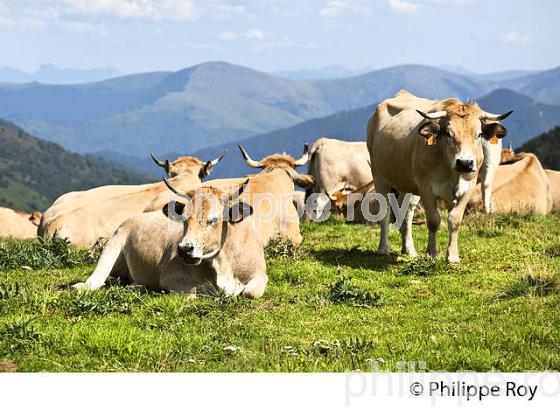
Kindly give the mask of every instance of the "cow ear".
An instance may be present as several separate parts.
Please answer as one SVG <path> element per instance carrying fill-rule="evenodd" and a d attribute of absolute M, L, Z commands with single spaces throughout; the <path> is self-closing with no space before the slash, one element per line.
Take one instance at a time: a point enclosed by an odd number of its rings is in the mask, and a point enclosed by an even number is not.
<path fill-rule="evenodd" d="M 490 123 L 488 124 L 482 124 L 482 131 L 484 138 L 491 141 L 497 139 L 501 139 L 507 136 L 507 130 L 502 124 L 496 123 Z"/>
<path fill-rule="evenodd" d="M 165 216 L 175 221 L 184 221 L 184 215 L 185 205 L 186 204 L 174 201 L 171 201 L 163 207 L 162 211 Z"/>
<path fill-rule="evenodd" d="M 207 161 L 203 166 L 200 171 L 199 174 L 200 179 L 202 179 L 208 176 L 211 172 L 213 168 L 212 161 Z"/>
<path fill-rule="evenodd" d="M 420 125 L 419 130 L 418 129 L 419 134 L 425 138 L 427 145 L 433 145 L 436 143 L 436 139 L 440 132 L 440 126 L 437 122 L 433 121 L 429 121 Z"/>
<path fill-rule="evenodd" d="M 293 182 L 298 186 L 305 189 L 309 189 L 313 187 L 315 184 L 315 180 L 313 176 L 300 174 L 294 171 L 291 175 Z"/>
<path fill-rule="evenodd" d="M 229 215 L 228 221 L 234 224 L 239 222 L 253 214 L 254 211 L 252 206 L 244 202 L 237 202 L 229 207 Z"/>

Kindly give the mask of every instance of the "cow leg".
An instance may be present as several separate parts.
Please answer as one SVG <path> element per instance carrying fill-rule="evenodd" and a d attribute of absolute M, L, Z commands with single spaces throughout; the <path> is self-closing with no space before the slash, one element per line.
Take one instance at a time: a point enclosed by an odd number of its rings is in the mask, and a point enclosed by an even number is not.
<path fill-rule="evenodd" d="M 437 249 L 437 233 L 439 229 L 441 223 L 441 219 L 438 207 L 437 198 L 431 193 L 429 192 L 423 195 L 422 194 L 422 199 L 425 211 L 426 218 L 429 235 L 427 248 L 426 252 L 427 256 L 433 257 L 433 258 L 437 257 L 438 252 Z"/>
<path fill-rule="evenodd" d="M 481 178 L 481 191 L 483 200 L 484 210 L 485 213 L 488 214 L 492 212 L 491 205 L 492 188 L 493 182 L 497 168 L 498 167 L 489 167 L 484 168 Z"/>
<path fill-rule="evenodd" d="M 388 195 L 391 191 L 391 187 L 384 182 L 381 178 L 374 178 L 374 183 L 376 191 L 384 197 L 387 211 L 383 219 L 379 221 L 380 227 L 380 239 L 378 248 L 377 255 L 384 256 L 389 255 L 389 244 L 388 239 L 390 219 L 391 215 L 389 202 Z"/>
<path fill-rule="evenodd" d="M 268 277 L 265 272 L 261 274 L 257 274 L 248 281 L 243 290 L 243 295 L 249 298 L 254 299 L 259 298 L 263 295 L 268 281 Z"/>
<path fill-rule="evenodd" d="M 448 218 L 449 241 L 447 251 L 447 263 L 459 263 L 460 261 L 458 247 L 458 232 L 461 225 L 466 206 L 470 197 L 470 190 L 469 193 L 460 198 L 455 206 L 450 210 Z"/>
<path fill-rule="evenodd" d="M 420 200 L 420 197 L 415 195 L 409 194 L 411 197 L 408 207 L 407 206 L 405 217 L 400 227 L 400 230 L 402 242 L 402 253 L 413 257 L 417 256 L 412 235 L 412 223 L 414 215 L 415 210 Z M 402 203 L 406 194 L 399 194 L 399 203 Z"/>
<path fill-rule="evenodd" d="M 89 290 L 95 290 L 101 288 L 111 273 L 117 261 L 121 255 L 122 249 L 127 236 L 117 234 L 107 242 L 105 248 L 101 254 L 97 265 L 90 277 L 84 282 L 74 284 L 72 287 L 76 289 Z"/>

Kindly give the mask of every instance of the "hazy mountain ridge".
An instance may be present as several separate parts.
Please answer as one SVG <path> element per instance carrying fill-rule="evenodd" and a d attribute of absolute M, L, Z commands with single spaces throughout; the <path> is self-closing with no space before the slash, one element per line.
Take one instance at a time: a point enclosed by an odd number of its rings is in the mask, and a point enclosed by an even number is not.
<path fill-rule="evenodd" d="M 121 71 L 111 67 L 87 69 L 63 68 L 56 67 L 52 64 L 44 64 L 39 69 L 32 73 L 11 67 L 0 67 L 0 83 L 4 82 L 9 83 L 21 83 L 36 82 L 48 84 L 70 84 L 90 82 L 95 81 L 99 81 L 124 75 Z"/>

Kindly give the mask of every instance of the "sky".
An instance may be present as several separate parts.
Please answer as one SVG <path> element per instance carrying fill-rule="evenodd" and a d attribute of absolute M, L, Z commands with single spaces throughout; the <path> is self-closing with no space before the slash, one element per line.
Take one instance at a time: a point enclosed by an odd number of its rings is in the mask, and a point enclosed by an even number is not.
<path fill-rule="evenodd" d="M 339 65 L 355 70 L 369 67 L 373 69 L 412 63 L 433 65 L 460 66 L 476 72 L 491 72 L 515 69 L 545 69 L 560 66 L 560 1 L 550 0 L 237 0 L 0 0 L 0 64 L 33 72 L 42 64 L 51 63 L 61 67 L 82 68 L 114 67 L 128 73 L 165 70 L 176 70 L 207 61 L 226 61 L 266 71 L 291 70 Z"/>

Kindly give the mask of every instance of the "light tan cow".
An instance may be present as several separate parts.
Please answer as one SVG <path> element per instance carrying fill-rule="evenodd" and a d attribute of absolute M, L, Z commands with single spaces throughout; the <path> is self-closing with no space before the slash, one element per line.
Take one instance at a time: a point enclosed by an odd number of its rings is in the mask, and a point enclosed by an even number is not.
<path fill-rule="evenodd" d="M 560 172 L 552 170 L 546 169 L 545 171 L 547 176 L 550 182 L 551 191 L 553 204 L 553 209 L 560 209 Z"/>
<path fill-rule="evenodd" d="M 0 207 L 0 237 L 8 237 L 16 239 L 27 239 L 36 237 L 38 224 L 41 218 L 41 213 L 36 211 L 30 214 L 25 212 L 3 207 Z"/>
<path fill-rule="evenodd" d="M 43 236 L 68 238 L 72 247 L 90 247 L 100 238 L 110 238 L 120 224 L 130 217 L 143 212 L 154 201 L 161 197 L 164 202 L 169 196 L 168 191 L 163 182 L 149 184 L 124 186 L 120 185 L 104 186 L 84 191 L 68 193 L 60 197 L 44 214 L 39 227 L 39 234 Z M 187 191 L 210 173 L 212 168 L 222 159 L 223 155 L 211 161 L 203 162 L 193 157 L 182 157 L 171 163 L 160 161 L 153 157 L 155 162 L 166 169 L 166 172 L 179 172 L 172 179 L 172 183 L 180 189 Z"/>
<path fill-rule="evenodd" d="M 188 294 L 207 293 L 216 287 L 231 296 L 241 294 L 250 298 L 262 297 L 268 280 L 263 248 L 250 221 L 251 207 L 238 199 L 244 185 L 229 195 L 215 188 L 205 187 L 183 194 L 169 183 L 169 188 L 182 197 L 182 202 L 170 202 L 161 210 L 137 215 L 124 222 L 105 246 L 95 270 L 85 282 L 74 285 L 76 289 L 92 290 L 100 288 L 110 274 L 122 276 L 149 289 L 171 291 Z"/>
<path fill-rule="evenodd" d="M 527 212 L 531 211 L 545 215 L 552 209 L 553 203 L 550 181 L 538 158 L 534 155 L 529 153 L 518 153 L 511 157 L 497 169 L 493 184 L 492 207 L 493 212 L 499 213 L 506 212 Z M 478 210 L 482 209 L 482 197 L 480 184 L 473 192 L 469 201 L 469 208 Z"/>
<path fill-rule="evenodd" d="M 314 177 L 315 185 L 306 191 L 307 196 L 314 194 L 325 194 L 334 200 L 335 192 L 349 193 L 371 182 L 371 168 L 369 164 L 369 155 L 366 142 L 351 142 L 322 137 L 316 140 L 311 147 L 308 168 L 308 174 Z M 317 213 L 321 213 L 327 202 L 316 202 L 317 207 L 324 207 L 313 209 Z"/>
<path fill-rule="evenodd" d="M 440 225 L 440 216 L 438 208 L 438 199 L 444 200 L 450 213 L 448 219 L 449 237 L 447 252 L 447 262 L 459 263 L 458 233 L 466 206 L 477 181 L 478 173 L 483 162 L 482 139 L 494 140 L 506 136 L 506 130 L 498 121 L 507 117 L 512 112 L 502 115 L 496 115 L 485 112 L 476 103 L 463 103 L 455 99 L 433 100 L 419 98 L 406 91 L 401 91 L 391 98 L 381 102 L 367 124 L 368 148 L 371 159 L 372 173 L 376 190 L 387 198 L 392 188 L 400 192 L 413 194 L 401 228 L 402 251 L 409 255 L 416 255 L 411 229 L 414 210 L 421 196 L 426 215 L 429 234 L 427 254 L 433 257 L 437 256 L 436 236 Z M 378 254 L 385 255 L 389 253 L 388 233 L 390 213 L 387 212 L 381 223 L 381 233 Z"/>

